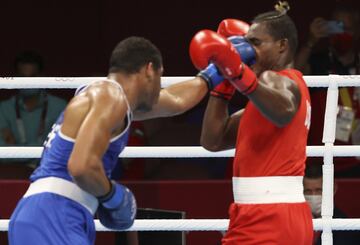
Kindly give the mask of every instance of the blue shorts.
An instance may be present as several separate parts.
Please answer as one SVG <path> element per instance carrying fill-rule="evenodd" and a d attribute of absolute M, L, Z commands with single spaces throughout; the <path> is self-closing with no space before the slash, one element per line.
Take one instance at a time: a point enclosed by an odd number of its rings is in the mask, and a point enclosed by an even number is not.
<path fill-rule="evenodd" d="M 13 213 L 10 220 L 8 235 L 10 245 L 21 245 L 26 244 L 30 245 L 34 244 L 41 245 L 81 245 L 94 244 L 95 238 L 95 227 L 93 217 L 89 211 L 84 207 L 76 202 L 59 195 L 50 193 L 37 194 L 21 199 Z"/>

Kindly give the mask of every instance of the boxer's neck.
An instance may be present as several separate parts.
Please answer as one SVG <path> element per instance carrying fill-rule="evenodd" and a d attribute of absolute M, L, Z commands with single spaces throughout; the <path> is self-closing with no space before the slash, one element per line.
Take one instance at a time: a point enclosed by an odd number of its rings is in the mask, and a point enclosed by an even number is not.
<path fill-rule="evenodd" d="M 122 88 L 126 96 L 129 103 L 130 108 L 132 111 L 136 109 L 138 105 L 138 98 L 140 98 L 140 91 L 138 79 L 139 79 L 137 75 L 136 74 L 128 75 L 123 74 L 119 73 L 110 73 L 107 78 L 113 80 L 121 85 Z"/>

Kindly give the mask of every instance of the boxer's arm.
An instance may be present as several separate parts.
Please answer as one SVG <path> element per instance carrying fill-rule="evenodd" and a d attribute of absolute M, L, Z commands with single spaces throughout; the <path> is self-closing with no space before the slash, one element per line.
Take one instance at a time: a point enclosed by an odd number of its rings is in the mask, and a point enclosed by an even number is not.
<path fill-rule="evenodd" d="M 298 109 L 301 97 L 300 91 L 295 81 L 280 75 L 273 71 L 269 71 L 263 72 L 259 78 L 247 65 L 243 63 L 241 58 L 231 42 L 218 34 L 208 30 L 202 30 L 195 35 L 192 40 L 190 46 L 190 56 L 194 65 L 198 68 L 204 68 L 210 59 L 217 67 L 222 75 L 239 91 L 249 98 L 267 119 L 279 127 L 283 127 L 291 121 Z M 258 89 L 259 80 L 261 84 Z"/>
<path fill-rule="evenodd" d="M 91 194 L 95 196 L 103 196 L 110 191 L 110 184 L 103 167 L 102 157 L 108 147 L 111 137 L 113 129 L 119 126 L 126 116 L 127 108 L 125 100 L 122 93 L 114 93 L 108 90 L 99 89 L 93 92 L 88 91 L 89 105 L 89 109 L 77 133 L 74 147 L 69 159 L 68 166 L 69 172 L 78 186 Z M 76 116 L 76 113 L 69 112 L 65 111 L 64 123 L 74 121 L 67 117 Z"/>
<path fill-rule="evenodd" d="M 244 110 L 241 110 L 231 115 L 228 114 L 228 101 L 218 97 L 210 96 L 204 117 L 203 122 L 201 136 L 201 145 L 206 149 L 210 151 L 217 151 L 229 149 L 234 148 L 236 143 L 237 133 L 238 126 L 242 115 Z"/>
<path fill-rule="evenodd" d="M 278 127 L 283 127 L 287 125 L 292 119 L 296 113 L 298 109 L 301 99 L 301 94 L 297 85 L 294 81 L 289 78 L 285 76 L 280 75 L 275 72 L 271 71 L 266 71 L 260 75 L 259 80 L 258 86 L 253 93 L 249 94 L 248 97 L 260 111 L 261 113 Z"/>
<path fill-rule="evenodd" d="M 147 112 L 134 112 L 134 120 L 142 120 L 149 119 L 157 117 L 167 117 L 177 115 L 185 112 L 193 107 L 199 103 L 204 97 L 208 91 L 208 87 L 206 81 L 199 77 L 194 77 L 196 78 L 190 80 L 174 84 L 161 90 L 159 98 L 158 103 L 154 105 L 151 111 Z"/>

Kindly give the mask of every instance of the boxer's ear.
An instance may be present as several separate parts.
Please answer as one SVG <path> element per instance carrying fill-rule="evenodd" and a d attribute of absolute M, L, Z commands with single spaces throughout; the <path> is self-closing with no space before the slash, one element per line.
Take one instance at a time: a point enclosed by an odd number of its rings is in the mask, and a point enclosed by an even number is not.
<path fill-rule="evenodd" d="M 279 52 L 282 53 L 286 51 L 289 47 L 289 44 L 288 39 L 284 38 L 285 39 L 281 39 L 277 41 L 278 49 L 279 47 Z"/>
<path fill-rule="evenodd" d="M 153 77 L 155 72 L 153 63 L 151 62 L 150 62 L 146 64 L 145 71 L 146 77 Z"/>
<path fill-rule="evenodd" d="M 154 66 L 152 62 L 149 62 L 146 66 L 147 70 L 154 70 Z"/>

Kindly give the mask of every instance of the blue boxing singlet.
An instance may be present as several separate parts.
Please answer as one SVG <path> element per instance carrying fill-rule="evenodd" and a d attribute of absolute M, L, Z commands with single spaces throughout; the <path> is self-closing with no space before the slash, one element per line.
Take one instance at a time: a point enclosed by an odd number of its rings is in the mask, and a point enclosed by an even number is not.
<path fill-rule="evenodd" d="M 62 112 L 54 125 L 53 124 L 52 130 L 48 135 L 47 139 L 44 143 L 44 148 L 40 165 L 33 173 L 30 178 L 31 182 L 41 178 L 52 176 L 61 178 L 72 181 L 72 178 L 69 174 L 67 164 L 74 145 L 75 140 L 61 133 L 61 127 L 64 117 L 64 112 Z M 127 101 L 128 107 L 126 122 L 126 126 L 123 132 L 116 137 L 112 138 L 108 148 L 102 158 L 105 172 L 108 177 L 110 177 L 111 172 L 116 165 L 119 155 L 123 150 L 127 144 L 130 130 L 129 131 L 132 115 L 128 102 Z M 91 85 L 85 85 L 76 89 L 75 96 L 86 90 Z M 114 81 L 110 80 L 105 81 L 112 82 L 120 87 L 118 88 L 122 90 L 121 85 Z"/>
<path fill-rule="evenodd" d="M 76 244 L 93 245 L 95 240 L 95 234 L 96 234 L 93 216 L 96 211 L 98 204 L 97 198 L 83 190 L 73 182 L 73 180 L 68 171 L 68 161 L 74 146 L 75 140 L 61 133 L 61 125 L 63 124 L 64 112 L 62 112 L 45 142 L 40 166 L 34 171 L 30 178 L 31 183 L 27 191 L 19 202 L 10 219 L 9 230 L 8 232 L 9 244 L 14 245 L 30 244 L 45 245 L 51 244 L 58 245 L 71 245 Z M 126 126 L 122 133 L 111 139 L 109 146 L 102 158 L 105 174 L 109 177 L 118 160 L 118 156 L 123 150 L 127 144 L 132 115 L 128 102 L 127 103 L 128 108 L 126 119 Z M 89 85 L 80 87 L 75 93 L 75 96 L 87 89 Z M 116 82 L 111 80 L 106 81 L 115 83 L 122 91 L 122 87 Z"/>

